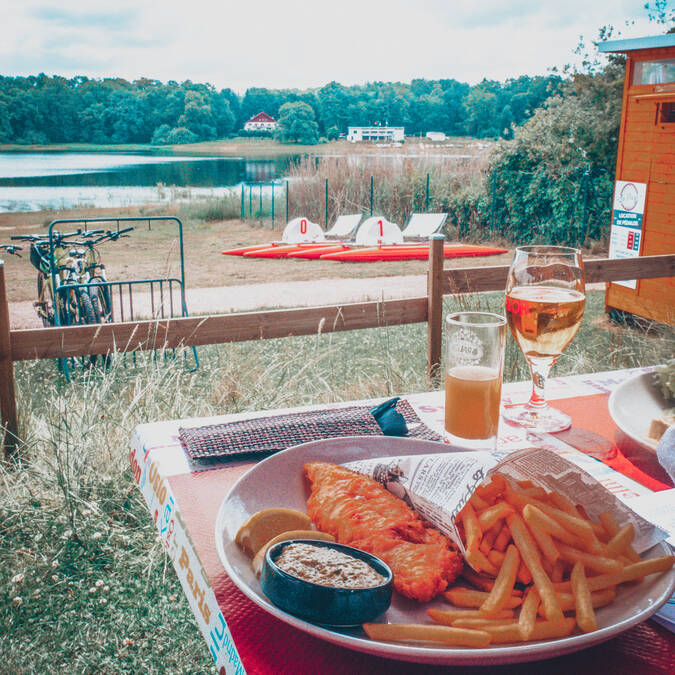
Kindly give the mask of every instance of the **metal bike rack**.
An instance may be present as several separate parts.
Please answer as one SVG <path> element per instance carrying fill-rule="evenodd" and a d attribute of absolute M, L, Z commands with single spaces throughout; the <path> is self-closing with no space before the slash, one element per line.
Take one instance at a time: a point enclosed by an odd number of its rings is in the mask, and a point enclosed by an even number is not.
<path fill-rule="evenodd" d="M 183 237 L 183 225 L 179 218 L 172 216 L 152 216 L 150 217 L 128 217 L 57 219 L 51 222 L 48 229 L 50 274 L 56 305 L 58 292 L 64 295 L 71 290 L 88 289 L 95 287 L 106 287 L 111 303 L 111 322 L 135 321 L 138 313 L 138 304 L 134 308 L 134 290 L 141 286 L 149 287 L 150 303 L 150 318 L 159 318 L 188 317 L 185 293 L 185 279 Z M 55 244 L 53 234 L 55 226 L 78 224 L 84 226 L 84 232 L 88 232 L 88 224 L 115 223 L 119 233 L 121 223 L 148 222 L 148 229 L 152 229 L 152 224 L 164 222 L 174 223 L 178 227 L 180 271 L 179 278 L 170 277 L 128 280 L 122 281 L 91 282 L 86 284 L 65 284 L 56 289 L 56 279 L 58 272 L 54 263 Z M 58 358 L 59 371 L 70 381 L 68 358 Z M 195 370 L 200 366 L 196 347 L 190 347 L 195 362 L 188 370 Z M 54 317 L 56 326 L 62 326 L 60 313 L 55 305 Z M 135 364 L 136 355 L 132 353 Z"/>

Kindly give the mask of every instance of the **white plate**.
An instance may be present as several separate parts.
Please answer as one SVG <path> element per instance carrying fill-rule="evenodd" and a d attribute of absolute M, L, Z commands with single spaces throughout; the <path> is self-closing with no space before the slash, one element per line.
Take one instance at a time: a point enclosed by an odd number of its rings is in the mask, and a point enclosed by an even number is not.
<path fill-rule="evenodd" d="M 659 442 L 649 437 L 648 433 L 652 420 L 661 416 L 664 411 L 672 406 L 666 402 L 658 387 L 653 384 L 653 373 L 642 373 L 629 378 L 617 386 L 610 395 L 608 404 L 610 415 L 619 429 L 630 438 L 645 448 L 655 452 Z"/>
<path fill-rule="evenodd" d="M 482 649 L 427 647 L 369 641 L 361 629 L 333 630 L 313 624 L 288 614 L 270 603 L 261 591 L 259 583 L 250 566 L 251 561 L 234 542 L 236 531 L 251 514 L 265 508 L 280 506 L 306 511 L 308 489 L 303 473 L 303 465 L 311 460 L 341 463 L 364 458 L 435 453 L 440 449 L 438 443 L 400 438 L 374 437 L 347 437 L 314 442 L 296 446 L 272 456 L 257 464 L 234 485 L 222 503 L 217 516 L 215 528 L 216 547 L 221 561 L 230 578 L 252 601 L 277 618 L 301 630 L 330 642 L 358 651 L 399 660 L 439 664 L 501 664 L 544 659 L 579 650 L 607 640 L 648 618 L 671 596 L 675 587 L 675 571 L 648 577 L 640 584 L 620 588 L 613 604 L 597 611 L 599 631 L 556 640 Z M 391 607 L 380 620 L 387 622 L 429 623 L 425 610 L 430 607 L 448 608 L 448 603 L 443 599 L 421 604 L 394 593 Z M 642 557 L 654 557 L 670 554 L 667 545 L 661 542 Z M 449 446 L 443 445 L 439 451 L 447 452 Z"/>

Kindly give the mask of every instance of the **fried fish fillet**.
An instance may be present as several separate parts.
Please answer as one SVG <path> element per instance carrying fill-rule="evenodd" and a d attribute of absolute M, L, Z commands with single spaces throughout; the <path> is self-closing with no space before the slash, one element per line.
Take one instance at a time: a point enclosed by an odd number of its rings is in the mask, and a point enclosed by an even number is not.
<path fill-rule="evenodd" d="M 463 560 L 453 543 L 427 524 L 402 500 L 396 497 L 371 478 L 330 463 L 314 462 L 303 466 L 311 484 L 311 494 L 308 500 L 308 514 L 317 528 L 334 536 L 339 543 L 353 546 L 377 556 L 389 565 L 394 575 L 394 588 L 404 596 L 425 602 L 443 592 L 462 570 Z"/>

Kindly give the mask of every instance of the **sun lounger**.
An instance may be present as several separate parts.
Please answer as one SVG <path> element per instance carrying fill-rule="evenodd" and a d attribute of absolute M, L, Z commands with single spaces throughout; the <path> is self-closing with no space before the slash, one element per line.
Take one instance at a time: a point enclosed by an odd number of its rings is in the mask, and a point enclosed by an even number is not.
<path fill-rule="evenodd" d="M 351 239 L 359 226 L 362 216 L 361 214 L 352 214 L 348 215 L 339 215 L 331 229 L 324 233 L 327 239 L 347 240 Z"/>
<path fill-rule="evenodd" d="M 448 213 L 415 213 L 411 215 L 407 227 L 402 231 L 402 235 L 405 240 L 416 239 L 428 239 L 441 230 L 447 218 Z"/>

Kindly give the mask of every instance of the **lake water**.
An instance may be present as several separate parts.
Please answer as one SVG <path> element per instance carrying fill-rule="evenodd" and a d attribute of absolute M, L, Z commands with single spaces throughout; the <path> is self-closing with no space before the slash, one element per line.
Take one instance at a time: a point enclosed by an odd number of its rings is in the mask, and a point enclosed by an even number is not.
<path fill-rule="evenodd" d="M 242 182 L 264 182 L 283 177 L 292 157 L 261 158 L 229 157 L 225 158 L 168 156 L 107 153 L 0 153 L 0 212 L 87 207 L 119 207 L 150 203 L 159 204 L 179 200 L 183 201 L 213 196 L 222 196 L 240 188 Z"/>

